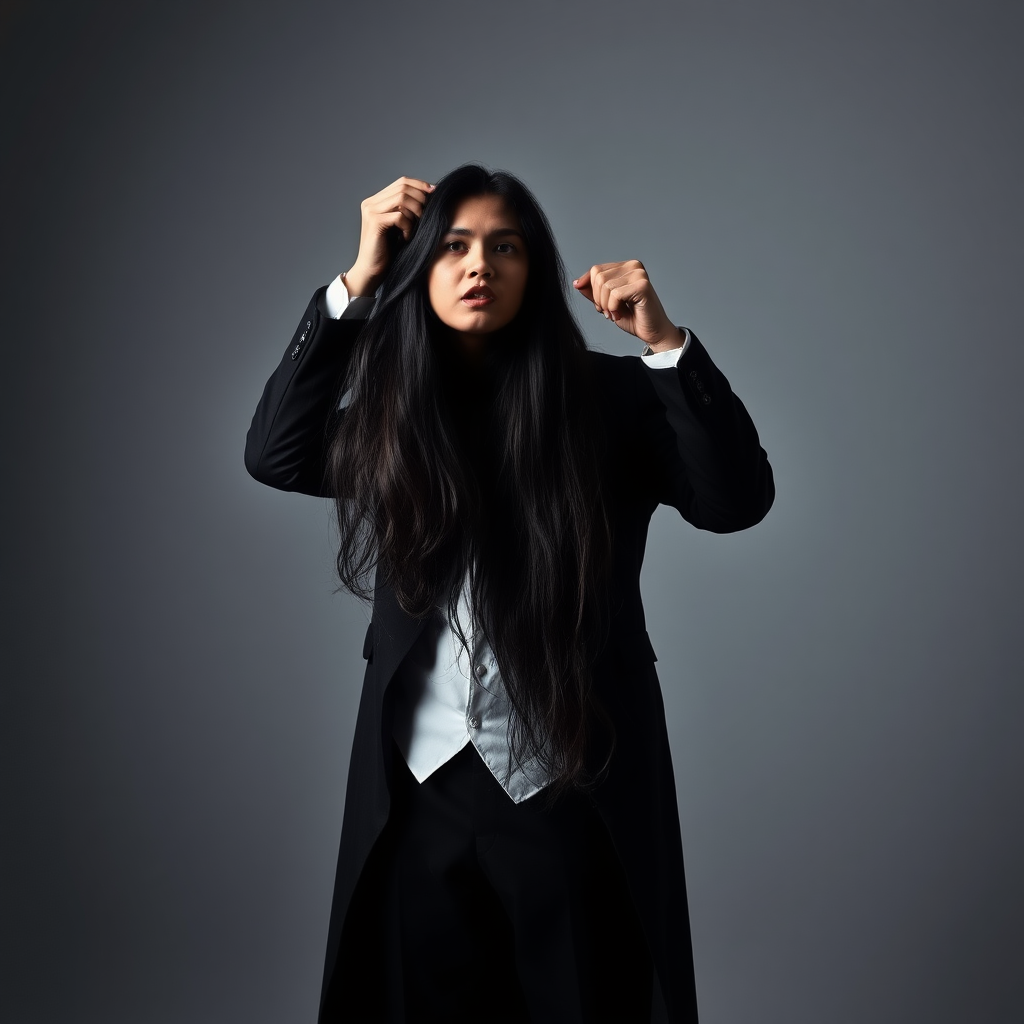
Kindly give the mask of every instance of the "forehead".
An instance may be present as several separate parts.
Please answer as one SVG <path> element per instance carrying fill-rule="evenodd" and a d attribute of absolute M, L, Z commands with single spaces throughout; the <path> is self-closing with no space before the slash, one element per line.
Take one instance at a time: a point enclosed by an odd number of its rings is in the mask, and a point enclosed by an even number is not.
<path fill-rule="evenodd" d="M 460 201 L 453 211 L 450 228 L 467 228 L 476 233 L 483 233 L 504 227 L 512 227 L 517 229 L 521 227 L 518 217 L 503 197 L 490 194 L 468 197 Z"/>

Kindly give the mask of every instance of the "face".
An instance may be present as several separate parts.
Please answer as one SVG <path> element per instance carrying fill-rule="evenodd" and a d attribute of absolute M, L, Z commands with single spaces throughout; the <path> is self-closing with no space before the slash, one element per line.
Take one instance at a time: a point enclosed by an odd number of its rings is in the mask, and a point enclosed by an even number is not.
<path fill-rule="evenodd" d="M 428 293 L 431 307 L 442 322 L 454 331 L 469 351 L 478 351 L 487 336 L 510 323 L 520 308 L 525 292 L 528 269 L 528 258 L 518 219 L 503 198 L 492 194 L 463 199 L 454 212 L 450 229 L 442 238 L 429 272 Z"/>

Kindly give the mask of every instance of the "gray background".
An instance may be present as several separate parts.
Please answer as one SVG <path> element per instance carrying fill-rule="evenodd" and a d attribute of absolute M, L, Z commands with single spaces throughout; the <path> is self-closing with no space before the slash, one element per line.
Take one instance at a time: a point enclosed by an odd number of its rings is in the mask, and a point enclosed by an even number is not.
<path fill-rule="evenodd" d="M 743 535 L 704 536 L 664 508 L 655 516 L 643 585 L 670 721 L 687 867 L 699 999 L 704 1023 L 1019 1022 L 1024 1019 L 1021 635 L 1022 124 L 1024 8 L 1014 3 L 693 2 L 209 4 L 4 4 L 2 8 L 3 617 L 0 1020 L 13 1024 L 314 1021 L 367 613 L 353 598 L 332 595 L 332 541 L 327 504 L 262 488 L 245 475 L 241 451 L 251 412 L 311 293 L 354 259 L 360 200 L 404 173 L 431 178 L 470 158 L 523 175 L 548 211 L 572 276 L 597 261 L 642 258 L 671 316 L 696 330 L 751 411 L 777 475 L 778 502 L 764 523 Z M 574 299 L 594 346 L 625 353 L 637 346 Z"/>

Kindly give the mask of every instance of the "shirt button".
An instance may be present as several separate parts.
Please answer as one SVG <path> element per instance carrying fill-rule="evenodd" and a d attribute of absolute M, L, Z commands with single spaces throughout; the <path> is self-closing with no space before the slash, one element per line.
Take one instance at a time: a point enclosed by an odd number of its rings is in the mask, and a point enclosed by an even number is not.
<path fill-rule="evenodd" d="M 469 724 L 472 729 L 477 729 L 480 723 L 478 718 L 474 716 L 469 719 Z"/>
<path fill-rule="evenodd" d="M 487 670 L 485 666 L 481 664 L 482 665 L 477 665 L 475 670 L 478 677 L 482 677 L 486 674 Z"/>

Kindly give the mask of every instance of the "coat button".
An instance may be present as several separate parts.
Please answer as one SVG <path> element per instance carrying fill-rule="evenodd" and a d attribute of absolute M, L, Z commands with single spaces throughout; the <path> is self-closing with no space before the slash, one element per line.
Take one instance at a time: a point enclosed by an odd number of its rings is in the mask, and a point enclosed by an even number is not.
<path fill-rule="evenodd" d="M 474 716 L 469 719 L 469 723 L 470 727 L 474 730 L 478 728 L 480 723 L 478 718 Z"/>
<path fill-rule="evenodd" d="M 697 371 L 694 369 L 689 372 L 689 376 L 691 380 L 696 380 L 697 378 Z"/>
<path fill-rule="evenodd" d="M 482 678 L 486 674 L 487 670 L 484 665 L 480 664 L 481 665 L 477 665 L 475 671 L 477 676 Z"/>
<path fill-rule="evenodd" d="M 705 393 L 703 396 L 703 403 L 706 405 L 710 405 L 712 400 L 709 394 Z"/>

